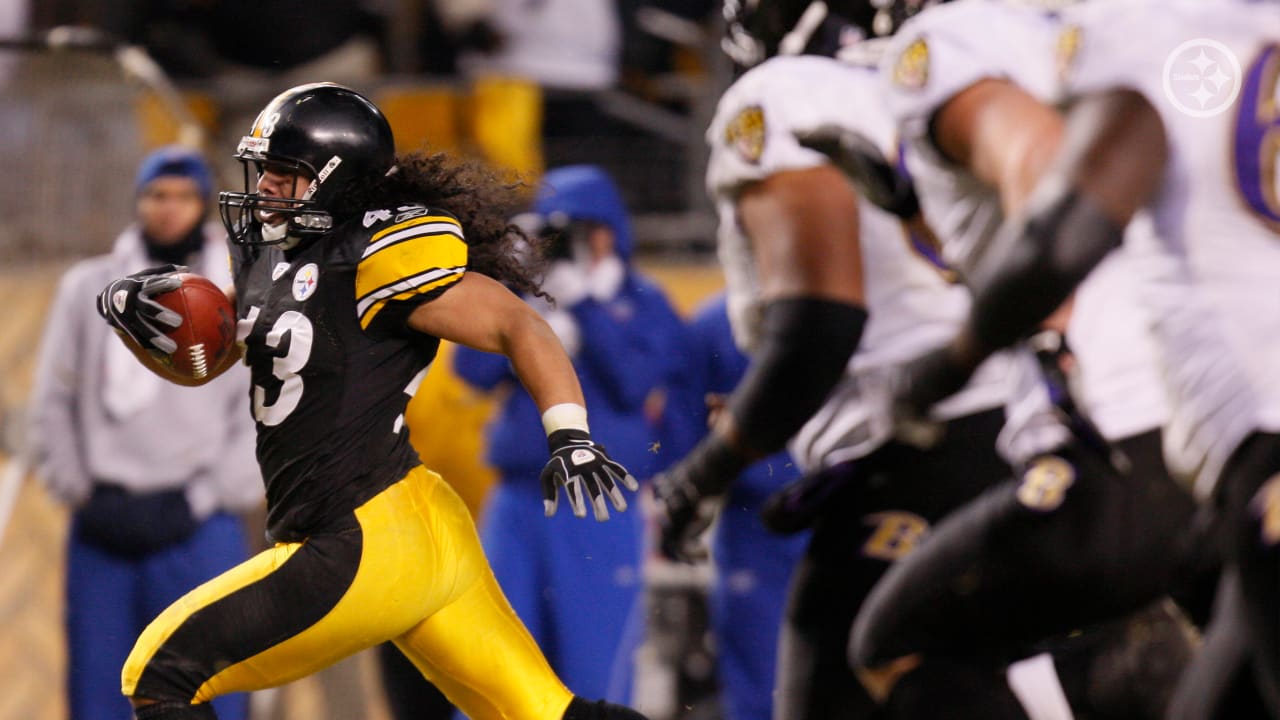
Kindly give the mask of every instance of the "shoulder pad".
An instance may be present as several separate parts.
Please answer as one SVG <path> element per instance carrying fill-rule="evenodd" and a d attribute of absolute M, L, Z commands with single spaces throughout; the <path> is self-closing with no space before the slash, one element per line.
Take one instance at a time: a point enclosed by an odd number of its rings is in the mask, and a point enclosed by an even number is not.
<path fill-rule="evenodd" d="M 390 302 L 433 297 L 462 278 L 468 261 L 468 250 L 461 225 L 456 216 L 445 211 L 420 205 L 406 205 L 390 210 L 367 211 L 363 222 L 368 238 L 360 252 L 356 277 L 357 312 L 362 326 L 367 327 L 376 315 Z"/>

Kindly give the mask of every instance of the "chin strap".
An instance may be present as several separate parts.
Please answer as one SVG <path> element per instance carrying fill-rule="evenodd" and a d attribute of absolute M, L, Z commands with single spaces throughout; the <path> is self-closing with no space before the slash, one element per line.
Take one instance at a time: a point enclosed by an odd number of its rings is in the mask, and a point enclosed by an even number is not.
<path fill-rule="evenodd" d="M 280 223 L 271 225 L 263 224 L 261 227 L 261 236 L 265 242 L 272 243 L 279 243 L 284 249 L 288 249 L 298 244 L 299 238 L 293 237 L 289 237 L 287 233 L 287 223 Z"/>
<path fill-rule="evenodd" d="M 275 224 L 262 224 L 260 234 L 264 242 L 277 245 L 284 250 L 289 250 L 301 244 L 307 236 L 314 237 L 330 230 L 332 226 L 332 219 L 329 215 L 316 213 L 311 215 L 290 217 L 286 222 Z M 293 232 L 301 228 L 314 231 L 307 234 Z M 312 222 L 303 222 L 308 219 Z"/>

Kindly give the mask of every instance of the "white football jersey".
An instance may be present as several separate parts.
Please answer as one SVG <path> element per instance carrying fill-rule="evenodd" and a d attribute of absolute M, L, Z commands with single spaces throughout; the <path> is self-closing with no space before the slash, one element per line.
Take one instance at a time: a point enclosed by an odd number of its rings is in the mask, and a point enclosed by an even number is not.
<path fill-rule="evenodd" d="M 1171 462 L 1183 470 L 1200 469 L 1195 489 L 1202 495 L 1212 490 L 1224 461 L 1253 429 L 1280 430 L 1280 102 L 1280 3 L 1237 0 L 1129 0 L 1079 7 L 1066 15 L 1065 89 L 1071 97 L 1120 86 L 1140 91 L 1159 112 L 1167 133 L 1170 157 L 1162 188 L 1151 206 L 1156 231 L 1131 242 L 1158 270 L 1155 281 L 1147 284 L 1144 299 L 1154 317 L 1173 413 L 1165 443 Z"/>
<path fill-rule="evenodd" d="M 1060 73 L 1053 48 L 1062 35 L 1058 20 L 1041 9 L 1002 0 L 970 0 L 936 6 L 911 19 L 894 37 L 880 69 L 890 97 L 890 107 L 905 145 L 905 164 L 918 190 L 923 213 L 943 241 L 946 261 L 963 272 L 979 257 L 1004 219 L 998 193 L 939 154 L 930 137 L 929 124 L 936 111 L 957 94 L 984 79 L 1003 79 L 1014 83 L 1037 99 L 1053 103 L 1060 93 Z M 1133 275 L 1140 270 L 1135 254 L 1118 251 L 1106 259 L 1076 291 L 1066 339 L 1077 359 L 1078 374 L 1072 390 L 1082 410 L 1108 439 L 1119 439 L 1161 427 L 1167 416 L 1167 401 L 1156 371 L 1155 349 L 1148 322 L 1139 305 Z M 1062 442 L 1066 431 L 1041 417 L 1052 410 L 1033 363 L 1022 364 L 1031 376 L 1018 379 L 1023 394 L 1015 397 L 1001 447 L 1007 456 L 1019 461 Z"/>
<path fill-rule="evenodd" d="M 724 93 L 706 136 L 711 150 L 706 183 L 719 212 L 719 256 L 726 275 L 730 317 L 737 343 L 749 354 L 756 348 L 761 299 L 751 245 L 736 221 L 737 194 L 745 187 L 778 172 L 815 167 L 828 162 L 826 156 L 799 145 L 793 133 L 825 125 L 839 125 L 858 132 L 890 156 L 896 142 L 873 65 L 859 66 L 817 56 L 776 57 L 747 72 Z M 860 233 L 868 323 L 843 379 L 826 404 L 790 443 L 794 458 L 808 470 L 869 453 L 889 439 L 894 429 L 883 370 L 950 340 L 968 311 L 968 290 L 949 282 L 936 264 L 921 253 L 898 219 L 866 202 L 859 203 Z M 937 419 L 947 419 L 1002 405 L 1005 397 L 1003 357 L 985 366 L 969 386 L 936 408 Z"/>

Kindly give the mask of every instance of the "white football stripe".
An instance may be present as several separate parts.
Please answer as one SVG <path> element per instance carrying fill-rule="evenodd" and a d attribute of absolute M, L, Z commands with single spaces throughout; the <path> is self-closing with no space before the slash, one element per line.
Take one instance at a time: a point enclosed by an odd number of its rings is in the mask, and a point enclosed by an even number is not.
<path fill-rule="evenodd" d="M 435 223 L 426 223 L 401 230 L 382 238 L 366 247 L 361 259 L 367 258 L 382 249 L 388 246 L 415 236 L 437 234 L 444 232 L 454 235 L 460 239 L 464 238 L 458 225 L 446 222 L 437 222 Z"/>
<path fill-rule="evenodd" d="M 357 304 L 357 316 L 362 317 L 373 304 L 380 300 L 452 275 L 460 275 L 465 271 L 465 267 L 457 267 L 453 268 L 434 268 L 424 273 L 404 279 L 399 282 L 370 293 L 359 300 Z"/>

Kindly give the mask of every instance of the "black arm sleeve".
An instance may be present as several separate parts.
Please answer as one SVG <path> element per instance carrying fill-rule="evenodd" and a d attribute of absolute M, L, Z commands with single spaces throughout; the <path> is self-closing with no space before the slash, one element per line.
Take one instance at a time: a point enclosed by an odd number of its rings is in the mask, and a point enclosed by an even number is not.
<path fill-rule="evenodd" d="M 822 405 L 839 379 L 858 345 L 867 317 L 866 310 L 856 305 L 814 298 L 792 298 L 770 302 L 764 309 L 761 328 L 761 347 L 730 399 L 728 408 L 737 426 L 740 440 L 748 451 L 764 455 L 780 449 Z"/>
<path fill-rule="evenodd" d="M 984 354 L 1006 346 L 1035 331 L 1038 325 L 1065 301 L 1077 285 L 1123 240 L 1124 226 L 1109 218 L 1098 205 L 1087 196 L 1064 183 L 1043 184 L 1024 218 L 1008 222 L 1001 232 L 1003 236 L 968 277 L 974 298 L 966 331 Z"/>

